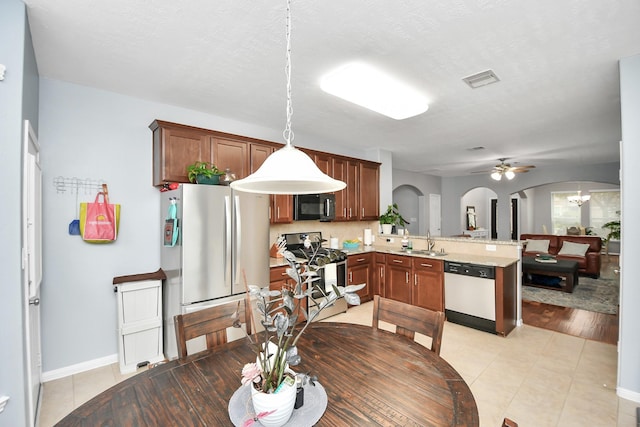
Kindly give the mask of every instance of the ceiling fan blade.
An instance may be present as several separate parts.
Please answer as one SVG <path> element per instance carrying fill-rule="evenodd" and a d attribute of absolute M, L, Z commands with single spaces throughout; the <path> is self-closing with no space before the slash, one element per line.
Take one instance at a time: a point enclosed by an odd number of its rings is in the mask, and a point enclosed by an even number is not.
<path fill-rule="evenodd" d="M 528 172 L 531 169 L 535 168 L 535 166 L 518 166 L 510 169 L 512 171 L 516 173 Z"/>

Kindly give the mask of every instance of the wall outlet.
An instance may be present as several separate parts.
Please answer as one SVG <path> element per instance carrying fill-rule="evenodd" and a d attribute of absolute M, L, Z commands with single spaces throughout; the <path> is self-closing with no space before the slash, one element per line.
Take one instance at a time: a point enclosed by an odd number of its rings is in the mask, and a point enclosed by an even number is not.
<path fill-rule="evenodd" d="M 392 238 L 388 238 L 387 237 L 386 242 L 390 243 L 394 243 L 394 240 L 396 239 Z"/>
<path fill-rule="evenodd" d="M 497 249 L 496 245 L 488 244 L 485 247 L 486 250 L 489 251 L 495 252 Z"/>

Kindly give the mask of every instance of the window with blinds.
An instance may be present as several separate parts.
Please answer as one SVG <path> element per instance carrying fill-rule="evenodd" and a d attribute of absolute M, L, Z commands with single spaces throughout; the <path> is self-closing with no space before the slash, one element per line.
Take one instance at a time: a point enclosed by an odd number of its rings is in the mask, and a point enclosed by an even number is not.
<path fill-rule="evenodd" d="M 581 208 L 574 204 L 570 203 L 567 198 L 570 196 L 578 196 L 578 191 L 564 191 L 560 192 L 551 192 L 551 202 L 552 234 L 558 235 L 565 235 L 568 227 L 580 227 L 581 223 Z"/>
<path fill-rule="evenodd" d="M 601 228 L 604 224 L 611 221 L 615 221 L 620 219 L 620 190 L 590 190 L 591 199 L 588 203 L 589 207 L 590 222 L 589 226 L 593 228 L 593 233 L 604 238 L 609 234 L 610 230 Z"/>

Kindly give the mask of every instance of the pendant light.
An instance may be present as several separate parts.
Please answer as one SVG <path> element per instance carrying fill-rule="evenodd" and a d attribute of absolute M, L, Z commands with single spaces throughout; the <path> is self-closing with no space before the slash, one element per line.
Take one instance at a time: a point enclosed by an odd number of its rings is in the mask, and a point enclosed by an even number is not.
<path fill-rule="evenodd" d="M 338 191 L 346 188 L 346 183 L 332 178 L 320 171 L 312 159 L 307 155 L 293 146 L 294 135 L 291 126 L 292 107 L 291 96 L 291 0 L 287 0 L 286 35 L 286 88 L 287 96 L 286 125 L 283 135 L 286 143 L 284 147 L 269 155 L 265 161 L 256 172 L 243 179 L 235 181 L 230 184 L 233 189 L 245 192 L 271 194 L 316 194 Z"/>

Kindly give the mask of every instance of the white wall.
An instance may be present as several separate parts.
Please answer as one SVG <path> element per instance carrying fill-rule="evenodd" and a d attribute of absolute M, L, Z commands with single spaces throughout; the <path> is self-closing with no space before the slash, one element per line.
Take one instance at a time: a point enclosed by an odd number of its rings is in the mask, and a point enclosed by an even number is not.
<path fill-rule="evenodd" d="M 112 282 L 113 277 L 155 271 L 159 266 L 159 254 L 162 234 L 158 190 L 152 186 L 152 135 L 147 126 L 155 119 L 159 119 L 279 142 L 281 137 L 281 129 L 268 129 L 188 110 L 49 79 L 41 79 L 40 142 L 42 147 L 44 210 L 44 278 L 42 287 L 43 369 L 46 372 L 117 355 L 117 314 Z M 102 179 L 109 185 L 111 201 L 121 204 L 120 232 L 116 243 L 104 245 L 86 244 L 78 236 L 68 235 L 68 225 L 76 214 L 76 197 L 72 192 L 58 193 L 53 185 L 54 177 Z M 96 194 L 82 192 L 79 201 L 92 201 Z M 305 141 L 305 147 L 315 148 L 313 142 L 297 134 L 298 139 Z"/>
<path fill-rule="evenodd" d="M 640 158 L 640 88 L 640 54 L 620 60 L 621 108 L 622 116 L 622 137 L 623 141 L 622 152 L 622 210 L 621 223 L 622 227 L 621 256 L 620 333 L 618 368 L 618 395 L 640 402 L 640 311 L 638 307 L 640 300 L 640 287 L 636 281 L 640 274 L 640 265 L 637 258 L 640 253 L 640 225 L 636 218 L 640 208 L 640 172 L 636 161 Z"/>

